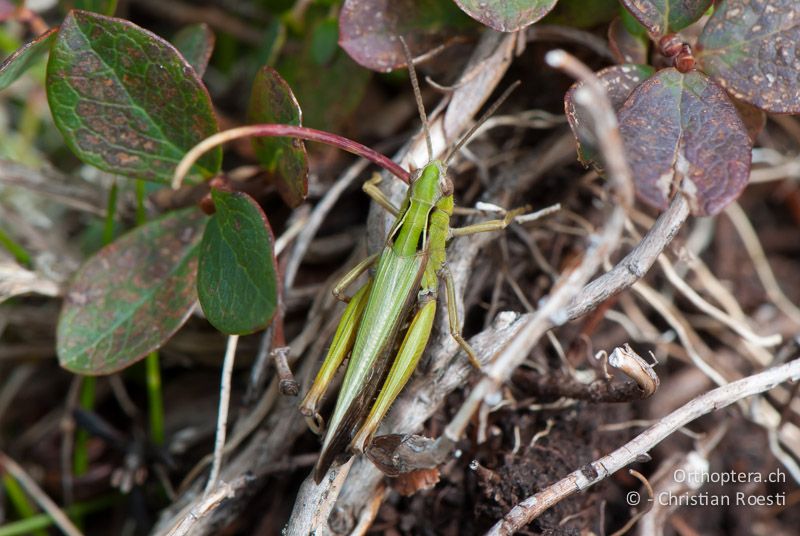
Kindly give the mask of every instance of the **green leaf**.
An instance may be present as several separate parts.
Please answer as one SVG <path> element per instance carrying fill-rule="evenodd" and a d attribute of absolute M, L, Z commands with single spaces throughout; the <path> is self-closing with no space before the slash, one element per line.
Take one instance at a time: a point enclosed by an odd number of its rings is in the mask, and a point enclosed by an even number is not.
<path fill-rule="evenodd" d="M 565 96 L 565 114 L 576 138 L 579 160 L 586 166 L 593 165 L 598 169 L 603 169 L 599 159 L 599 149 L 592 117 L 584 108 L 576 105 L 574 97 L 575 91 L 584 84 L 579 81 L 571 86 Z M 633 90 L 656 72 L 652 67 L 645 65 L 624 64 L 605 68 L 596 73 L 606 90 L 614 110 L 619 110 Z"/>
<path fill-rule="evenodd" d="M 800 65 L 798 44 L 800 40 L 800 10 L 797 0 L 729 0 L 719 4 L 699 38 L 696 57 L 703 70 L 735 97 L 770 112 L 796 114 L 800 113 Z"/>
<path fill-rule="evenodd" d="M 202 231 L 207 219 L 196 207 L 170 213 L 137 228 L 102 249 L 87 261 L 77 273 L 65 296 L 57 330 L 57 352 L 62 367 L 77 373 L 93 375 L 112 373 L 127 367 L 163 345 L 186 321 L 196 301 L 196 280 L 197 258 Z"/>
<path fill-rule="evenodd" d="M 199 299 L 204 312 L 210 323 L 222 333 L 244 335 L 266 328 L 271 321 L 277 305 L 277 270 L 273 250 L 274 238 L 267 219 L 257 202 L 243 192 L 231 192 L 213 188 L 211 194 L 216 211 L 207 225 L 201 245 L 197 284 Z"/>
<path fill-rule="evenodd" d="M 558 0 L 455 0 L 456 4 L 472 18 L 498 31 L 507 32 L 514 32 L 538 21 L 551 11 Z"/>
<path fill-rule="evenodd" d="M 304 125 L 331 132 L 339 130 L 344 123 L 351 119 L 352 114 L 363 98 L 371 73 L 358 65 L 343 51 L 338 50 L 323 69 L 314 61 L 312 42 L 315 29 L 319 24 L 324 24 L 324 20 L 309 25 L 309 30 L 299 52 L 291 55 L 283 54 L 277 69 L 293 90 L 302 107 Z"/>
<path fill-rule="evenodd" d="M 58 28 L 53 28 L 38 37 L 30 42 L 24 45 L 13 53 L 0 64 L 0 92 L 16 80 L 40 58 L 48 51 L 58 32 Z"/>
<path fill-rule="evenodd" d="M 379 72 L 387 72 L 405 65 L 406 59 L 398 36 L 404 37 L 413 56 L 426 53 L 460 36 L 473 34 L 476 25 L 449 0 L 345 0 L 341 10 L 339 20 L 339 43 L 351 58 L 363 66 Z"/>
<path fill-rule="evenodd" d="M 286 203 L 293 207 L 298 206 L 305 199 L 307 192 L 308 161 L 304 142 L 294 138 L 262 137 L 251 139 L 258 160 L 272 176 L 279 192 Z M 248 113 L 248 122 L 253 123 L 275 123 L 301 126 L 301 110 L 288 84 L 272 67 L 264 66 L 257 74 L 253 84 Z"/>
<path fill-rule="evenodd" d="M 332 18 L 321 22 L 314 30 L 311 43 L 311 53 L 312 57 L 317 64 L 322 66 L 329 62 L 333 57 L 337 51 L 338 45 L 338 23 L 336 19 Z"/>
<path fill-rule="evenodd" d="M 541 20 L 541 24 L 552 24 L 569 26 L 575 28 L 591 28 L 611 21 L 618 12 L 620 7 L 618 0 L 568 0 L 559 0 L 554 9 Z"/>
<path fill-rule="evenodd" d="M 717 214 L 740 195 L 749 180 L 752 143 L 745 126 L 725 91 L 699 70 L 681 73 L 672 67 L 660 71 L 633 91 L 619 112 L 620 131 L 625 145 L 627 159 L 636 181 L 635 186 L 640 198 L 658 208 L 666 208 L 673 195 L 685 195 L 694 215 L 704 216 Z"/>
<path fill-rule="evenodd" d="M 83 10 L 109 16 L 113 15 L 116 10 L 117 4 L 117 0 L 67 0 L 62 3 L 64 11 L 67 12 L 73 9 Z"/>
<path fill-rule="evenodd" d="M 662 36 L 668 33 L 676 32 L 688 26 L 702 17 L 712 4 L 712 0 L 621 0 L 622 3 L 634 16 L 654 37 Z"/>
<path fill-rule="evenodd" d="M 200 23 L 185 27 L 176 34 L 173 39 L 174 46 L 179 50 L 187 61 L 194 69 L 198 76 L 202 77 L 208 65 L 214 47 L 215 39 L 214 33 L 206 23 Z"/>
<path fill-rule="evenodd" d="M 209 95 L 196 73 L 175 48 L 159 37 L 127 21 L 80 11 L 72 11 L 64 21 L 51 51 L 47 72 L 47 96 L 55 123 L 64 136 L 68 145 L 81 160 L 109 172 L 164 183 L 168 183 L 177 164 L 189 149 L 218 130 Z M 217 148 L 202 157 L 189 173 L 190 180 L 213 176 L 221 166 L 221 149 Z"/>

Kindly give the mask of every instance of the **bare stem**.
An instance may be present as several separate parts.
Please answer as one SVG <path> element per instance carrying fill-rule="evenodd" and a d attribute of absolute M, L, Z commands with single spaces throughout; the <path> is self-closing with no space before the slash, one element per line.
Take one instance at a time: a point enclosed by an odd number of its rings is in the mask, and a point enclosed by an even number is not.
<path fill-rule="evenodd" d="M 209 477 L 204 493 L 204 497 L 208 497 L 210 493 L 214 490 L 219 474 L 224 453 L 231 387 L 231 379 L 233 368 L 235 355 L 239 337 L 236 335 L 230 335 L 228 339 L 223 365 L 220 394 L 220 401 L 218 415 L 213 459 L 211 471 Z"/>

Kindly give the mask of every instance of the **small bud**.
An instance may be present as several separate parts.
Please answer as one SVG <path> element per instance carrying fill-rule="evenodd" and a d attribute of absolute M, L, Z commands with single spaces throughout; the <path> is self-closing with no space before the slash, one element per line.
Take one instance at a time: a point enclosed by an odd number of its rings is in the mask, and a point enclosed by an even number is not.
<path fill-rule="evenodd" d="M 209 183 L 209 187 L 215 189 L 226 189 L 228 186 L 227 180 L 222 176 L 218 175 L 212 179 Z"/>
<path fill-rule="evenodd" d="M 677 70 L 682 73 L 686 73 L 695 67 L 695 59 L 691 48 L 688 44 L 684 44 L 680 51 L 674 60 L 674 65 Z"/>
<path fill-rule="evenodd" d="M 681 39 L 677 34 L 668 34 L 659 39 L 659 49 L 664 56 L 668 58 L 675 56 L 681 51 L 684 44 Z"/>
<path fill-rule="evenodd" d="M 215 207 L 213 199 L 211 197 L 210 193 L 208 193 L 200 200 L 199 205 L 201 210 L 206 214 L 210 216 L 215 213 Z"/>

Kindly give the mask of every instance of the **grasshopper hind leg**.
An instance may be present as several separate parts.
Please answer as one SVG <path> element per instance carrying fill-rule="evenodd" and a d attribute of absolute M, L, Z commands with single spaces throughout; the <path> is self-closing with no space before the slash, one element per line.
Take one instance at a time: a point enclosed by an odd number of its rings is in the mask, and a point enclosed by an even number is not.
<path fill-rule="evenodd" d="M 312 385 L 300 406 L 300 410 L 313 432 L 319 434 L 324 423 L 318 412 L 320 403 L 344 358 L 349 354 L 354 343 L 356 333 L 362 317 L 372 283 L 372 278 L 360 288 L 349 302 L 343 314 L 324 361 Z"/>
<path fill-rule="evenodd" d="M 410 325 L 380 392 L 367 418 L 353 439 L 351 446 L 354 451 L 362 453 L 374 434 L 383 418 L 411 376 L 427 344 L 432 329 L 436 308 L 436 301 L 434 297 L 422 305 L 414 317 Z"/>

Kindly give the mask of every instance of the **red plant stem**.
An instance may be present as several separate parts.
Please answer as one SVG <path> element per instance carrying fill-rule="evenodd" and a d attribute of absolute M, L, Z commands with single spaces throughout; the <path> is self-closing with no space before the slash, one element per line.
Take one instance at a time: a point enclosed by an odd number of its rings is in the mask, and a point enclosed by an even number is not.
<path fill-rule="evenodd" d="M 281 124 L 258 124 L 239 127 L 216 133 L 202 141 L 185 154 L 183 158 L 176 168 L 172 181 L 172 186 L 175 190 L 180 187 L 183 179 L 193 164 L 207 151 L 224 143 L 238 139 L 252 137 L 288 137 L 324 143 L 336 147 L 365 158 L 380 166 L 405 182 L 410 184 L 410 173 L 386 156 L 364 145 L 344 137 L 327 132 L 305 127 Z"/>
<path fill-rule="evenodd" d="M 410 173 L 404 169 L 388 157 L 358 142 L 339 135 L 307 127 L 279 124 L 259 124 L 253 126 L 252 136 L 275 137 L 290 137 L 327 144 L 367 159 L 388 171 L 406 183 L 410 182 Z"/>

